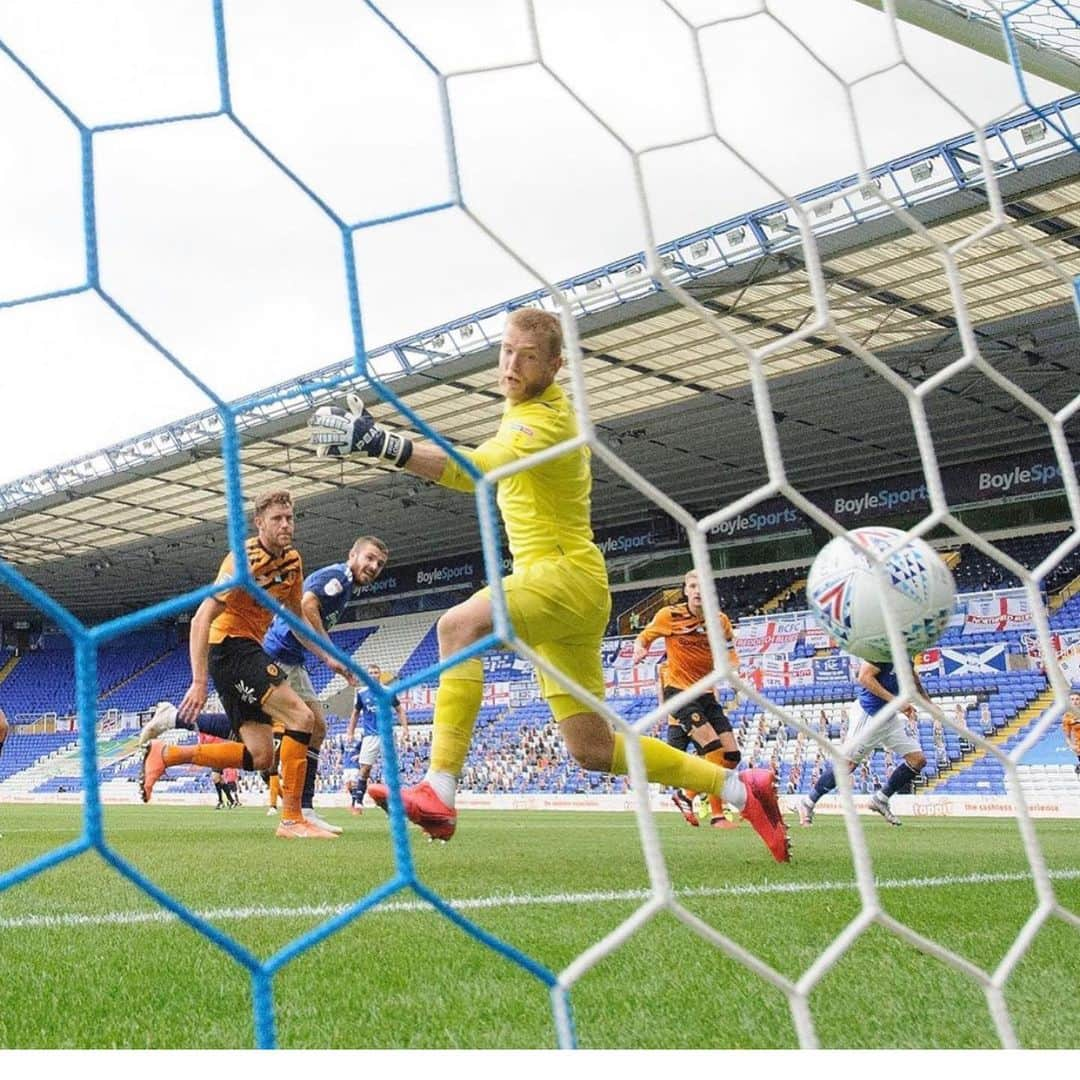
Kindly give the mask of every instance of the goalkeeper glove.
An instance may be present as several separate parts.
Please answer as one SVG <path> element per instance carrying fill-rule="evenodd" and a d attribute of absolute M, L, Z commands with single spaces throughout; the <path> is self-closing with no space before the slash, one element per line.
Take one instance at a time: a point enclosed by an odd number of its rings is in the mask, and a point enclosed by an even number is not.
<path fill-rule="evenodd" d="M 395 469 L 403 468 L 411 456 L 414 445 L 409 438 L 378 425 L 364 406 L 358 395 L 350 393 L 347 398 L 348 410 L 329 406 L 319 407 L 309 422 L 309 443 L 315 447 L 318 456 L 340 456 L 359 450 Z"/>

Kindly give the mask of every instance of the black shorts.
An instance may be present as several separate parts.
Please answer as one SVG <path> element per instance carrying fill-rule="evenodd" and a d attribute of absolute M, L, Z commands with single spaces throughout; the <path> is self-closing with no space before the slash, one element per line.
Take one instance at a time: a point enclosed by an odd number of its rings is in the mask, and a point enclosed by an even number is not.
<path fill-rule="evenodd" d="M 706 693 L 694 699 L 670 715 L 675 722 L 670 726 L 677 726 L 688 736 L 692 737 L 693 729 L 709 723 L 718 736 L 726 732 L 732 732 L 732 726 L 723 709 L 712 693 Z M 664 687 L 663 694 L 665 701 L 682 692 L 671 687 Z"/>
<path fill-rule="evenodd" d="M 262 709 L 262 704 L 273 688 L 287 681 L 286 673 L 266 654 L 258 643 L 249 638 L 227 637 L 222 642 L 209 646 L 209 672 L 234 731 L 239 731 L 240 725 L 246 722 L 270 724 L 272 718 Z"/>

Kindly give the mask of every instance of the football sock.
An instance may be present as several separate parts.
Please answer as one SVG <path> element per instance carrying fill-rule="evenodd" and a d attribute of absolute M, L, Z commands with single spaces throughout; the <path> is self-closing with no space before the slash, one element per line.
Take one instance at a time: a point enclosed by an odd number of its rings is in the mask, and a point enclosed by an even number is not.
<path fill-rule="evenodd" d="M 715 818 L 723 816 L 724 806 L 722 798 L 716 794 L 709 794 L 709 801 L 711 817 Z M 706 760 L 723 767 L 725 750 L 721 749 L 717 749 L 707 753 L 705 756 Z"/>
<path fill-rule="evenodd" d="M 482 698 L 483 684 L 483 667 L 480 659 L 474 658 L 457 665 L 442 674 L 440 679 L 435 704 L 431 755 L 429 769 L 425 778 L 446 805 L 453 807 L 457 780 L 465 761 Z"/>
<path fill-rule="evenodd" d="M 303 809 L 312 809 L 316 778 L 319 760 L 319 749 L 313 749 L 309 746 L 307 750 L 307 769 L 305 775 L 301 805 Z"/>
<path fill-rule="evenodd" d="M 177 727 L 184 726 L 191 730 L 197 730 L 203 734 L 210 735 L 226 740 L 232 739 L 232 725 L 225 713 L 206 713 L 199 716 L 194 724 L 181 724 L 178 716 L 177 721 Z"/>
<path fill-rule="evenodd" d="M 692 756 L 652 737 L 641 737 L 640 742 L 647 778 L 650 782 L 718 794 L 738 809 L 745 805 L 745 792 L 734 771 L 725 769 L 705 759 Z M 626 755 L 625 736 L 617 732 L 614 736 L 615 746 L 609 773 L 626 776 L 629 772 Z"/>
<path fill-rule="evenodd" d="M 224 785 L 219 781 L 214 783 L 214 785 L 217 795 L 219 807 L 224 805 L 224 798 L 225 792 Z"/>
<path fill-rule="evenodd" d="M 832 764 L 828 764 L 818 779 L 808 796 L 810 800 L 814 804 L 836 787 L 836 780 L 834 770 Z"/>
<path fill-rule="evenodd" d="M 361 778 L 356 781 L 354 786 L 353 793 L 354 802 L 358 805 L 362 805 L 367 789 L 369 778 Z"/>
<path fill-rule="evenodd" d="M 280 761 L 281 779 L 282 821 L 295 821 L 301 818 L 301 798 L 307 771 L 307 757 L 310 733 L 286 729 L 281 740 Z"/>
<path fill-rule="evenodd" d="M 882 791 L 883 795 L 888 798 L 909 784 L 918 776 L 918 772 L 910 767 L 905 760 L 900 762 L 887 779 Z"/>
<path fill-rule="evenodd" d="M 456 776 L 448 772 L 429 769 L 424 779 L 433 789 L 444 804 L 451 808 L 456 806 L 456 794 L 457 780 Z"/>
<path fill-rule="evenodd" d="M 278 804 L 280 793 L 280 776 L 276 768 L 270 775 L 269 784 L 269 807 L 276 808 Z"/>
<path fill-rule="evenodd" d="M 193 746 L 183 746 L 171 745 L 163 748 L 163 761 L 167 767 L 182 764 L 192 764 L 208 767 L 216 771 L 221 771 L 226 768 L 251 769 L 252 765 L 250 754 L 242 743 L 231 742 L 227 743 L 206 743 Z"/>
<path fill-rule="evenodd" d="M 231 782 L 225 785 L 225 793 L 230 805 L 238 805 L 237 786 L 235 782 Z"/>

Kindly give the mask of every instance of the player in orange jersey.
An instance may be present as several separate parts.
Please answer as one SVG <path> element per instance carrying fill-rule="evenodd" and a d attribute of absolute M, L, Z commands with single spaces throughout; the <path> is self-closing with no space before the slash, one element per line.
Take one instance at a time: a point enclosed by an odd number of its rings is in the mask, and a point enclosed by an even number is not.
<path fill-rule="evenodd" d="M 698 573 L 692 569 L 685 575 L 682 601 L 659 609 L 635 640 L 632 663 L 639 663 L 645 656 L 651 643 L 662 636 L 666 641 L 667 661 L 661 668 L 661 695 L 664 702 L 707 676 L 714 668 L 705 622 Z M 724 768 L 734 770 L 742 758 L 731 725 L 713 691 L 707 691 L 669 716 L 668 743 L 684 751 L 692 740 L 701 756 Z M 678 789 L 672 799 L 689 824 L 697 825 L 691 794 Z M 710 795 L 711 826 L 721 828 L 732 827 L 734 823 L 727 820 L 720 795 Z M 737 668 L 739 659 L 734 647 L 734 634 L 729 618 L 720 612 L 720 624 L 733 666 Z"/>
<path fill-rule="evenodd" d="M 280 758 L 283 810 L 277 836 L 285 838 L 331 838 L 335 835 L 303 819 L 301 797 L 307 766 L 307 751 L 315 721 L 312 710 L 287 683 L 287 675 L 263 650 L 262 643 L 273 614 L 242 588 L 236 586 L 203 601 L 190 624 L 191 684 L 177 711 L 183 720 L 194 721 L 206 705 L 211 676 L 225 711 L 240 741 L 180 747 L 151 740 L 143 760 L 142 797 L 148 802 L 155 783 L 170 765 L 192 763 L 218 769 L 269 770 L 274 759 L 272 724 L 283 724 Z M 302 559 L 293 545 L 294 520 L 292 499 L 288 491 L 273 491 L 256 500 L 254 518 L 257 534 L 246 542 L 246 555 L 254 583 L 302 619 Z M 334 671 L 353 681 L 349 670 L 315 644 L 313 635 L 306 645 Z M 221 563 L 217 581 L 224 582 L 234 575 L 234 560 L 231 551 Z"/>
<path fill-rule="evenodd" d="M 1064 714 L 1062 720 L 1063 731 L 1067 745 L 1077 755 L 1076 775 L 1080 779 L 1080 691 L 1073 690 L 1069 698 L 1069 705 Z"/>

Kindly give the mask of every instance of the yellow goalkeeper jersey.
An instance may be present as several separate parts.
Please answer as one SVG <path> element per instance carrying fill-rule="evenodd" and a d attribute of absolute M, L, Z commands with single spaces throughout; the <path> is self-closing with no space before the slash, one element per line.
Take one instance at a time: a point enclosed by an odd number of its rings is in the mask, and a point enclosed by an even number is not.
<path fill-rule="evenodd" d="M 515 564 L 525 565 L 551 555 L 580 556 L 593 569 L 599 561 L 599 574 L 604 574 L 602 556 L 593 542 L 590 514 L 591 484 L 590 451 L 586 446 L 499 480 L 497 487 L 497 499 Z M 537 396 L 519 404 L 507 401 L 497 433 L 476 449 L 460 451 L 484 475 L 494 469 L 575 437 L 578 433 L 576 417 L 568 397 L 561 387 L 554 383 Z M 474 482 L 466 471 L 450 459 L 438 483 L 464 492 L 474 489 Z"/>

